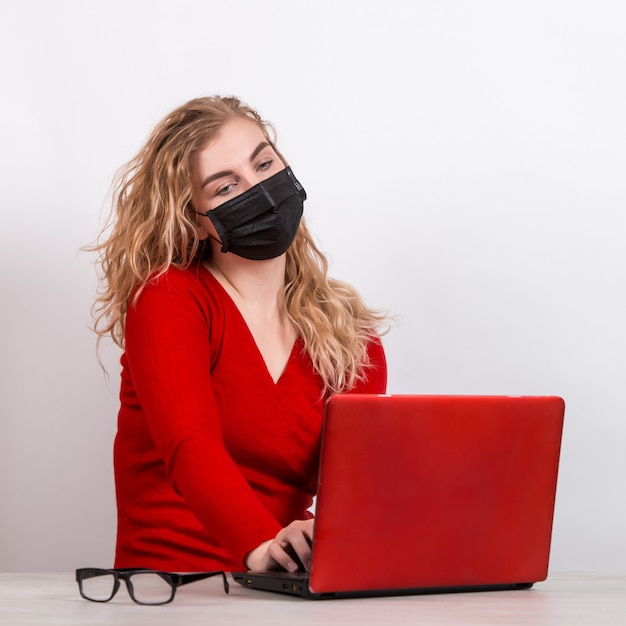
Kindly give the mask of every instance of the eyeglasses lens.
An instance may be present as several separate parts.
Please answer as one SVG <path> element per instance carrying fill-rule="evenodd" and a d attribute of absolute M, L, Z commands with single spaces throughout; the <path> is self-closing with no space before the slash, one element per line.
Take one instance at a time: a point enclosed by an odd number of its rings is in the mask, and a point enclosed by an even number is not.
<path fill-rule="evenodd" d="M 146 604 L 159 604 L 168 602 L 172 597 L 173 593 L 173 589 L 167 580 L 157 573 L 133 573 L 130 579 L 136 601 Z"/>
<path fill-rule="evenodd" d="M 83 594 L 89 599 L 102 602 L 107 601 L 111 598 L 114 590 L 115 579 L 112 573 L 103 572 L 102 574 L 83 578 L 81 582 Z"/>

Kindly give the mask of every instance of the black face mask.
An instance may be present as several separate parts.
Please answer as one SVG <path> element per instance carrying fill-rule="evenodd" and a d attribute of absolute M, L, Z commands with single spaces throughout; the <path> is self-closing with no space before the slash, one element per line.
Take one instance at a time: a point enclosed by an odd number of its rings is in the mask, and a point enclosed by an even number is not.
<path fill-rule="evenodd" d="M 306 198 L 306 192 L 296 178 L 291 169 L 287 167 L 278 173 L 259 183 L 240 195 L 205 213 L 195 212 L 207 216 L 214 225 L 218 234 L 222 252 L 231 252 L 249 260 L 264 260 L 277 257 L 286 252 L 295 237 L 303 211 L 303 203 Z"/>

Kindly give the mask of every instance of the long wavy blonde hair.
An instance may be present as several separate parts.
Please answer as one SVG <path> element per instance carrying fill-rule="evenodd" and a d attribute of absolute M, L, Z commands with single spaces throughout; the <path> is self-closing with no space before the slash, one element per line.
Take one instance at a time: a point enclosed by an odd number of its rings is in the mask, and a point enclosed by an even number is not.
<path fill-rule="evenodd" d="M 94 329 L 100 339 L 109 336 L 123 349 L 126 313 L 148 281 L 172 267 L 184 269 L 210 250 L 199 238 L 195 215 L 189 211 L 191 204 L 191 158 L 194 152 L 204 148 L 226 122 L 236 116 L 248 118 L 259 126 L 270 144 L 274 147 L 274 128 L 238 98 L 217 96 L 194 99 L 175 110 L 157 125 L 145 145 L 136 156 L 118 171 L 111 189 L 111 212 L 97 243 L 89 249 L 98 252 L 101 285 L 93 307 Z M 365 377 L 368 366 L 367 343 L 384 332 L 386 316 L 367 307 L 357 292 L 347 284 L 328 277 L 328 262 L 312 239 L 303 219 L 295 238 L 286 255 L 285 289 L 287 312 L 327 390 L 332 392 L 348 390 Z"/>

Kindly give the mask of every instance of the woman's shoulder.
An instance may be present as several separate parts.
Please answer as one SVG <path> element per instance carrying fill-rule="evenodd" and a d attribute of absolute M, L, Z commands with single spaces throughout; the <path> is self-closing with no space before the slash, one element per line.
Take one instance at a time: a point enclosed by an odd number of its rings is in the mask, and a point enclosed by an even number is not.
<path fill-rule="evenodd" d="M 187 267 L 181 268 L 175 266 L 171 266 L 164 271 L 154 273 L 147 281 L 144 287 L 144 290 L 167 293 L 178 292 L 182 291 L 220 294 L 220 285 L 210 272 L 200 263 L 194 263 Z"/>
<path fill-rule="evenodd" d="M 368 362 L 362 377 L 351 391 L 351 393 L 386 393 L 388 375 L 385 351 L 380 337 L 376 336 L 371 336 L 367 346 Z"/>
<path fill-rule="evenodd" d="M 164 271 L 156 273 L 149 278 L 133 303 L 141 308 L 142 304 L 151 308 L 159 306 L 180 307 L 187 307 L 193 303 L 203 309 L 222 309 L 224 302 L 223 288 L 206 268 L 199 263 L 193 263 L 185 268 L 170 267 Z"/>

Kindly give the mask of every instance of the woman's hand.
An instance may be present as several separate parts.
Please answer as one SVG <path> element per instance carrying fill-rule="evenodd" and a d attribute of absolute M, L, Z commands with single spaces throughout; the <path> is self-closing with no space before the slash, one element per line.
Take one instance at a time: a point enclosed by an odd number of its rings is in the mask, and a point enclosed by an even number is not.
<path fill-rule="evenodd" d="M 279 567 L 291 572 L 297 571 L 302 566 L 307 572 L 310 567 L 314 520 L 297 520 L 280 530 L 274 539 L 266 541 L 250 552 L 245 559 L 245 565 L 250 570 L 262 570 L 275 569 Z"/>

